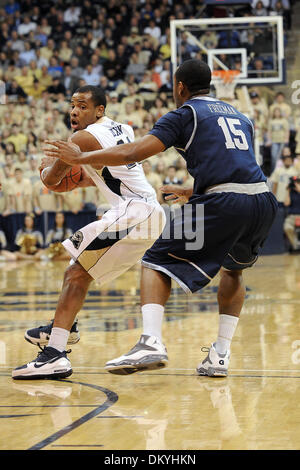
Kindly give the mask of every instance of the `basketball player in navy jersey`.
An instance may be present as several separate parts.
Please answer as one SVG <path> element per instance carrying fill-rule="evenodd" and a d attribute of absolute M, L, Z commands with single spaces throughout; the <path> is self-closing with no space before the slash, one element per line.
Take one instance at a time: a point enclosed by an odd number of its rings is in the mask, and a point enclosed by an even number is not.
<path fill-rule="evenodd" d="M 212 343 L 207 356 L 197 367 L 198 375 L 227 376 L 231 343 L 245 298 L 245 291 L 242 274 L 244 269 L 253 266 L 258 257 L 258 252 L 268 234 L 277 210 L 277 202 L 266 184 L 266 178 L 256 162 L 253 147 L 254 132 L 252 122 L 232 106 L 209 96 L 211 72 L 206 63 L 192 59 L 181 64 L 175 72 L 173 93 L 177 109 L 161 117 L 149 133 L 138 141 L 99 151 L 85 153 L 63 141 L 50 142 L 55 147 L 45 152 L 49 156 L 58 157 L 69 165 L 86 164 L 121 165 L 143 160 L 174 146 L 187 162 L 187 169 L 194 179 L 193 190 L 174 190 L 175 196 L 188 201 L 182 208 L 182 214 L 173 219 L 169 236 L 164 232 L 145 254 L 142 261 L 141 298 L 144 331 L 138 343 L 130 352 L 107 363 L 105 368 L 111 373 L 126 374 L 162 366 L 167 363 L 167 352 L 162 342 L 161 333 L 164 308 L 171 292 L 171 279 L 175 279 L 186 292 L 195 292 L 206 286 L 219 271 L 221 275 L 218 291 L 219 319 L 219 329 L 216 341 Z M 205 243 L 200 247 L 196 239 L 202 229 Z M 189 209 L 189 220 L 184 220 L 183 215 Z M 181 228 L 182 237 L 175 237 Z M 196 234 L 191 228 L 196 226 Z M 204 213 L 198 209 L 204 207 Z"/>

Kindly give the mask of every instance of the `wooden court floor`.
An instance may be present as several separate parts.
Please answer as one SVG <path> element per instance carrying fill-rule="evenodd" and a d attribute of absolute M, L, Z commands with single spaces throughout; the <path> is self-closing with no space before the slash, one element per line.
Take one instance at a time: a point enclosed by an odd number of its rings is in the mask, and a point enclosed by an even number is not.
<path fill-rule="evenodd" d="M 232 346 L 232 354 L 229 377 L 220 379 L 197 377 L 194 371 L 197 364 L 206 354 L 200 351 L 202 346 L 209 346 L 217 335 L 216 279 L 199 294 L 188 296 L 175 286 L 167 306 L 164 327 L 164 339 L 169 355 L 169 367 L 162 370 L 117 377 L 104 371 L 105 361 L 128 351 L 137 341 L 141 332 L 141 318 L 139 306 L 139 265 L 102 290 L 94 283 L 79 316 L 80 342 L 72 347 L 70 358 L 74 372 L 68 379 L 57 381 L 12 381 L 11 369 L 32 360 L 39 350 L 23 339 L 24 330 L 41 325 L 52 318 L 67 262 L 0 264 L 0 450 L 44 449 L 49 450 L 144 450 L 300 449 L 300 256 L 282 255 L 262 257 L 245 275 L 247 298 Z"/>

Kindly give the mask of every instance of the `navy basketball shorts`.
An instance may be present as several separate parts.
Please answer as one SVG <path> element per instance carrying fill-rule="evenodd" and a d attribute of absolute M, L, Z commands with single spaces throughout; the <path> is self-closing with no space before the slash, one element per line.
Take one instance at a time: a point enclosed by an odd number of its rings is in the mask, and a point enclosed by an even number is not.
<path fill-rule="evenodd" d="M 267 192 L 251 195 L 228 192 L 199 195 L 194 195 L 189 201 L 166 227 L 160 236 L 143 257 L 142 263 L 145 267 L 162 272 L 178 282 L 185 292 L 189 293 L 198 291 L 210 282 L 222 267 L 231 270 L 241 270 L 253 266 L 258 257 L 259 250 L 266 238 L 276 215 L 277 207 L 277 201 L 271 192 Z M 187 205 L 189 210 L 185 215 Z"/>

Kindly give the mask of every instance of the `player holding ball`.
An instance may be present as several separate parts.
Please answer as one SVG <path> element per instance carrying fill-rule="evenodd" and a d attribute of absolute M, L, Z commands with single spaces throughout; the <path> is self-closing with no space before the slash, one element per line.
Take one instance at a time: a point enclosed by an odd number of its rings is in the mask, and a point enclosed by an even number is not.
<path fill-rule="evenodd" d="M 94 280 L 101 285 L 113 280 L 138 262 L 162 232 L 165 222 L 165 215 L 157 200 L 155 191 L 146 179 L 141 165 L 135 163 L 110 167 L 97 163 L 85 166 L 84 170 L 79 166 L 72 167 L 58 159 L 43 159 L 40 169 L 43 182 L 50 189 L 57 192 L 69 191 L 77 187 L 97 186 L 111 206 L 101 219 L 91 223 L 76 232 L 62 243 L 73 260 L 65 273 L 62 290 L 58 302 L 53 323 L 26 332 L 26 339 L 32 343 L 40 346 L 47 344 L 37 358 L 23 366 L 16 368 L 12 373 L 13 379 L 64 378 L 72 374 L 72 368 L 66 352 L 66 344 L 72 342 L 70 332 L 74 330 L 74 321 L 84 302 L 90 283 Z M 106 97 L 102 89 L 95 86 L 85 86 L 78 89 L 72 96 L 70 118 L 74 133 L 69 140 L 70 145 L 76 144 L 83 151 L 91 151 L 123 144 L 134 140 L 134 133 L 131 126 L 116 122 L 105 116 Z M 166 356 L 165 347 L 161 344 L 156 354 L 156 362 L 160 363 Z M 150 336 L 145 339 L 150 348 L 155 339 Z"/>

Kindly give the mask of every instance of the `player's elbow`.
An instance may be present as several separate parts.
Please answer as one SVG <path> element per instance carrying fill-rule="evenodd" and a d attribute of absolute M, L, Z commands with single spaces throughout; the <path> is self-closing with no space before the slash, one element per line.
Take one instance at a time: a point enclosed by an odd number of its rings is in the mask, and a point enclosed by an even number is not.
<path fill-rule="evenodd" d="M 139 143 L 135 143 L 135 145 L 128 144 L 128 145 L 125 152 L 124 159 L 125 160 L 127 165 L 128 164 L 138 162 L 143 160 L 146 158 L 143 149 L 137 144 Z"/>
<path fill-rule="evenodd" d="M 134 163 L 139 160 L 138 159 L 137 153 L 135 147 L 136 146 L 127 146 L 129 147 L 125 150 L 123 158 L 126 163 L 127 164 Z"/>

